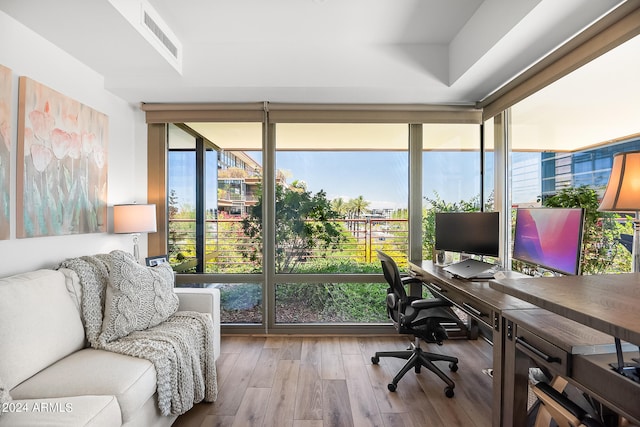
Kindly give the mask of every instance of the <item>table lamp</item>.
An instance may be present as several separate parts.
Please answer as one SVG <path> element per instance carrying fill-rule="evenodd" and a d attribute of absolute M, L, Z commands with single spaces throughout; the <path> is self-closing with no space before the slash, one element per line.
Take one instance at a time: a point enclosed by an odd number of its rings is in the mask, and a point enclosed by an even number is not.
<path fill-rule="evenodd" d="M 157 232 L 156 217 L 156 204 L 124 204 L 113 206 L 114 233 L 121 234 L 132 234 L 133 237 L 134 249 L 133 255 L 137 262 L 139 262 L 139 250 L 138 241 L 141 233 Z"/>
<path fill-rule="evenodd" d="M 613 156 L 613 161 L 612 170 L 606 190 L 598 210 L 605 211 L 634 212 L 632 254 L 632 271 L 635 273 L 640 272 L 640 151 L 618 153 Z"/>
<path fill-rule="evenodd" d="M 598 210 L 605 211 L 634 212 L 635 216 L 633 222 L 632 261 L 632 272 L 636 273 L 640 272 L 640 151 L 618 153 L 613 156 L 613 162 L 611 174 L 601 203 Z M 637 381 L 638 371 L 640 367 L 640 359 L 634 358 L 634 362 L 625 362 L 620 337 L 614 337 L 617 359 L 617 363 L 610 364 L 617 372 Z"/>

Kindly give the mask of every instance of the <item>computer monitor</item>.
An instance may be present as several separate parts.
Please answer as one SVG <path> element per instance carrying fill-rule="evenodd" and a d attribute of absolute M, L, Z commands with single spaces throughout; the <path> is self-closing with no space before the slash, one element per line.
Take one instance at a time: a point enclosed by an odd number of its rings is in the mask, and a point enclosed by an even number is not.
<path fill-rule="evenodd" d="M 443 212 L 435 214 L 435 249 L 453 252 L 495 257 L 499 257 L 499 212 Z"/>
<path fill-rule="evenodd" d="M 576 275 L 580 273 L 580 266 L 584 217 L 584 209 L 580 208 L 518 208 L 516 214 L 516 221 L 513 245 L 513 259 L 537 266 L 552 271 L 568 275 Z"/>

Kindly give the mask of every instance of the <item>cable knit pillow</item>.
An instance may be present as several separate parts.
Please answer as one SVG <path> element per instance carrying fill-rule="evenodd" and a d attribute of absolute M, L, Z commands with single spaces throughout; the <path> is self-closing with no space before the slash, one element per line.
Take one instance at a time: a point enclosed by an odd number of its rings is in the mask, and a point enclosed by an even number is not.
<path fill-rule="evenodd" d="M 123 251 L 112 251 L 109 284 L 106 291 L 105 308 L 102 331 L 98 340 L 104 343 L 109 342 L 125 336 L 134 331 L 139 331 L 158 325 L 177 311 L 179 303 L 178 296 L 173 292 L 174 274 L 168 263 L 163 263 L 155 267 L 145 267 L 137 263 L 131 254 Z"/>

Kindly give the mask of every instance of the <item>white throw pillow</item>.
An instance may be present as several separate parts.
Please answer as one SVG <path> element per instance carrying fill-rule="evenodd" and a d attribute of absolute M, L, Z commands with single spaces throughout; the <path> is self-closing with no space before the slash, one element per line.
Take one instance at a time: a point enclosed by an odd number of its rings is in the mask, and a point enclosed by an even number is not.
<path fill-rule="evenodd" d="M 173 290 L 174 280 L 174 272 L 168 263 L 163 263 L 155 267 L 145 267 L 137 263 L 131 254 L 123 251 L 111 251 L 110 281 L 106 291 L 105 311 L 102 329 L 99 339 L 102 343 L 110 342 L 127 335 L 134 331 L 140 331 L 157 325 L 161 323 L 177 311 L 179 303 L 179 299 Z"/>

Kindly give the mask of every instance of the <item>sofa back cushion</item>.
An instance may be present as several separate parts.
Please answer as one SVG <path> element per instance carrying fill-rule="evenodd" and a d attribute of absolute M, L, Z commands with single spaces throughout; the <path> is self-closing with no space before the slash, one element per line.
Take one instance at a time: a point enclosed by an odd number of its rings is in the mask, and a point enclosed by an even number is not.
<path fill-rule="evenodd" d="M 6 387 L 11 389 L 36 373 L 71 353 L 83 348 L 85 340 L 84 330 L 78 311 L 67 290 L 64 276 L 61 272 L 52 270 L 39 270 L 0 279 L 0 375 Z"/>

